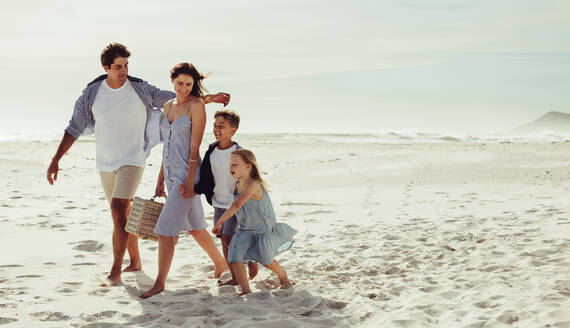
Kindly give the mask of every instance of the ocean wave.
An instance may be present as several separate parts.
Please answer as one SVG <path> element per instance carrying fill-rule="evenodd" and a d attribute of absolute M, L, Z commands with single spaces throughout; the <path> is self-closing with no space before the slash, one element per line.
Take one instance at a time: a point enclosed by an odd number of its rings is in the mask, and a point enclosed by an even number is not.
<path fill-rule="evenodd" d="M 381 133 L 350 134 L 336 133 L 278 133 L 258 134 L 238 133 L 235 139 L 244 143 L 254 142 L 259 143 L 439 143 L 478 142 L 561 142 L 570 141 L 570 134 L 558 134 L 549 132 L 526 135 L 496 133 L 480 134 L 441 133 L 418 131 L 390 131 Z M 0 142 L 51 142 L 61 140 L 63 133 L 59 132 L 0 132 Z M 94 142 L 94 135 L 79 137 L 78 142 Z M 204 141 L 215 139 L 211 133 L 205 133 Z"/>
<path fill-rule="evenodd" d="M 442 133 L 426 132 L 393 131 L 383 133 L 373 134 L 300 134 L 241 134 L 236 138 L 259 142 L 272 143 L 288 143 L 292 142 L 307 143 L 447 143 L 470 142 L 561 142 L 570 141 L 570 134 L 560 134 L 548 133 L 528 135 L 505 134 L 501 133 L 475 134 Z"/>
<path fill-rule="evenodd" d="M 62 140 L 63 132 L 45 131 L 19 132 L 10 132 L 0 131 L 0 142 L 49 142 Z M 94 136 L 84 136 L 77 140 L 84 142 L 91 142 L 95 141 Z"/>

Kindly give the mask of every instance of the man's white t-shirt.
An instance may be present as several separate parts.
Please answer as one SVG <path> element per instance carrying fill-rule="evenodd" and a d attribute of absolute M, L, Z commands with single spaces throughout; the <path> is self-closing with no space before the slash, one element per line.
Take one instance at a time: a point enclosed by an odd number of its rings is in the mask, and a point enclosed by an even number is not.
<path fill-rule="evenodd" d="M 229 171 L 229 162 L 231 153 L 238 148 L 235 144 L 233 146 L 227 149 L 221 150 L 217 147 L 211 152 L 210 157 L 211 168 L 215 183 L 214 192 L 212 199 L 212 206 L 219 208 L 227 208 L 233 203 L 233 192 L 235 181 Z"/>
<path fill-rule="evenodd" d="M 115 171 L 122 166 L 129 165 L 144 167 L 146 157 L 144 151 L 144 134 L 147 114 L 145 105 L 139 98 L 128 79 L 119 89 L 111 89 L 106 80 L 101 83 L 92 108 L 95 121 L 96 156 L 96 170 L 107 172 Z"/>

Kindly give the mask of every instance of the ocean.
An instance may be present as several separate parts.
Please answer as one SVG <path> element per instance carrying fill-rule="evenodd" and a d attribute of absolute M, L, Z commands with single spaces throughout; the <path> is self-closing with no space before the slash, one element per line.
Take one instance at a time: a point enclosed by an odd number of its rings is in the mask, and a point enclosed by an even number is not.
<path fill-rule="evenodd" d="M 344 133 L 266 133 L 262 134 L 238 133 L 235 138 L 244 142 L 269 143 L 435 143 L 460 142 L 570 142 L 570 133 L 564 134 L 547 132 L 524 135 L 497 133 L 475 134 L 443 133 L 412 131 L 390 131 L 381 133 L 352 134 Z M 49 142 L 61 140 L 63 132 L 7 132 L 1 131 L 0 136 L 0 142 Z M 94 135 L 80 137 L 78 142 L 94 142 Z M 204 143 L 214 139 L 212 132 L 204 134 Z"/>

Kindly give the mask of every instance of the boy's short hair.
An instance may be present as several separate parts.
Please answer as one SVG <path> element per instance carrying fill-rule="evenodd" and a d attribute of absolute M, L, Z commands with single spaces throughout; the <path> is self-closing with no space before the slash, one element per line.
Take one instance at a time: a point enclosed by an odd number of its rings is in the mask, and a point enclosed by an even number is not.
<path fill-rule="evenodd" d="M 103 66 L 109 67 L 114 63 L 115 58 L 122 57 L 127 58 L 131 55 L 126 46 L 118 43 L 111 43 L 104 48 L 101 53 L 101 62 Z"/>
<path fill-rule="evenodd" d="M 231 126 L 236 128 L 236 130 L 239 126 L 240 120 L 240 116 L 235 112 L 231 110 L 220 110 L 215 113 L 214 118 L 220 116 L 222 117 L 229 122 Z"/>

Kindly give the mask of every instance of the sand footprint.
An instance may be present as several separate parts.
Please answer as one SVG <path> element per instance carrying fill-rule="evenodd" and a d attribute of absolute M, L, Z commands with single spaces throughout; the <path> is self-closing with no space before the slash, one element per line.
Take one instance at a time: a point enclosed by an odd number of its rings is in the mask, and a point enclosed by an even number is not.
<path fill-rule="evenodd" d="M 272 290 L 278 288 L 279 286 L 279 282 L 269 278 L 265 279 L 256 281 L 255 284 L 256 289 L 264 291 L 268 290 Z"/>
<path fill-rule="evenodd" d="M 31 289 L 27 287 L 16 287 L 14 288 L 0 288 L 0 296 L 6 296 L 19 295 L 23 295 L 28 294 L 27 291 Z"/>
<path fill-rule="evenodd" d="M 30 274 L 28 275 L 19 275 L 15 277 L 17 278 L 40 278 L 44 276 L 40 275 Z"/>
<path fill-rule="evenodd" d="M 199 295 L 201 292 L 201 290 L 197 288 L 191 288 L 189 289 L 184 289 L 172 292 L 172 296 L 182 296 Z"/>
<path fill-rule="evenodd" d="M 102 320 L 115 319 L 119 318 L 121 319 L 125 319 L 130 317 L 130 316 L 126 314 L 120 313 L 118 311 L 112 310 L 107 310 L 109 311 L 104 311 L 91 314 L 80 314 L 80 318 L 85 321 L 90 322 L 97 322 Z"/>
<path fill-rule="evenodd" d="M 68 294 L 76 293 L 78 291 L 79 287 L 81 287 L 83 283 L 81 282 L 63 282 L 57 292 L 59 293 Z"/>
<path fill-rule="evenodd" d="M 494 308 L 495 308 L 499 305 L 497 303 L 490 301 L 482 301 L 474 304 L 475 307 L 483 309 Z"/>
<path fill-rule="evenodd" d="M 341 310 L 345 308 L 348 304 L 347 302 L 330 300 L 327 300 L 326 302 L 326 306 L 330 309 L 337 310 Z"/>
<path fill-rule="evenodd" d="M 557 280 L 554 282 L 555 286 L 554 289 L 566 294 L 566 295 L 570 294 L 570 280 Z"/>
<path fill-rule="evenodd" d="M 104 248 L 104 244 L 94 240 L 86 240 L 82 241 L 69 243 L 71 245 L 77 245 L 72 248 L 75 250 L 90 252 L 96 252 L 101 250 Z"/>
<path fill-rule="evenodd" d="M 0 318 L 0 325 L 12 323 L 18 321 L 18 319 L 17 318 L 1 317 Z"/>
<path fill-rule="evenodd" d="M 71 319 L 71 317 L 61 312 L 41 311 L 43 312 L 38 312 L 30 313 L 30 316 L 40 321 L 66 321 Z"/>
<path fill-rule="evenodd" d="M 23 267 L 23 265 L 17 264 L 8 264 L 6 265 L 0 265 L 0 268 L 12 268 Z"/>
<path fill-rule="evenodd" d="M 218 289 L 219 296 L 220 295 L 227 295 L 232 296 L 236 294 L 236 289 L 234 286 L 230 286 L 226 285 L 224 286 L 220 286 Z"/>
<path fill-rule="evenodd" d="M 497 321 L 499 321 L 499 322 L 511 325 L 516 322 L 520 320 L 521 319 L 517 316 L 511 313 L 507 313 L 497 317 Z"/>
<path fill-rule="evenodd" d="M 99 296 L 103 296 L 110 292 L 112 290 L 109 288 L 99 288 L 97 289 L 90 292 L 89 291 L 89 295 Z"/>
<path fill-rule="evenodd" d="M 91 262 L 81 262 L 79 263 L 73 263 L 72 266 L 92 266 L 97 265 L 97 263 Z"/>

